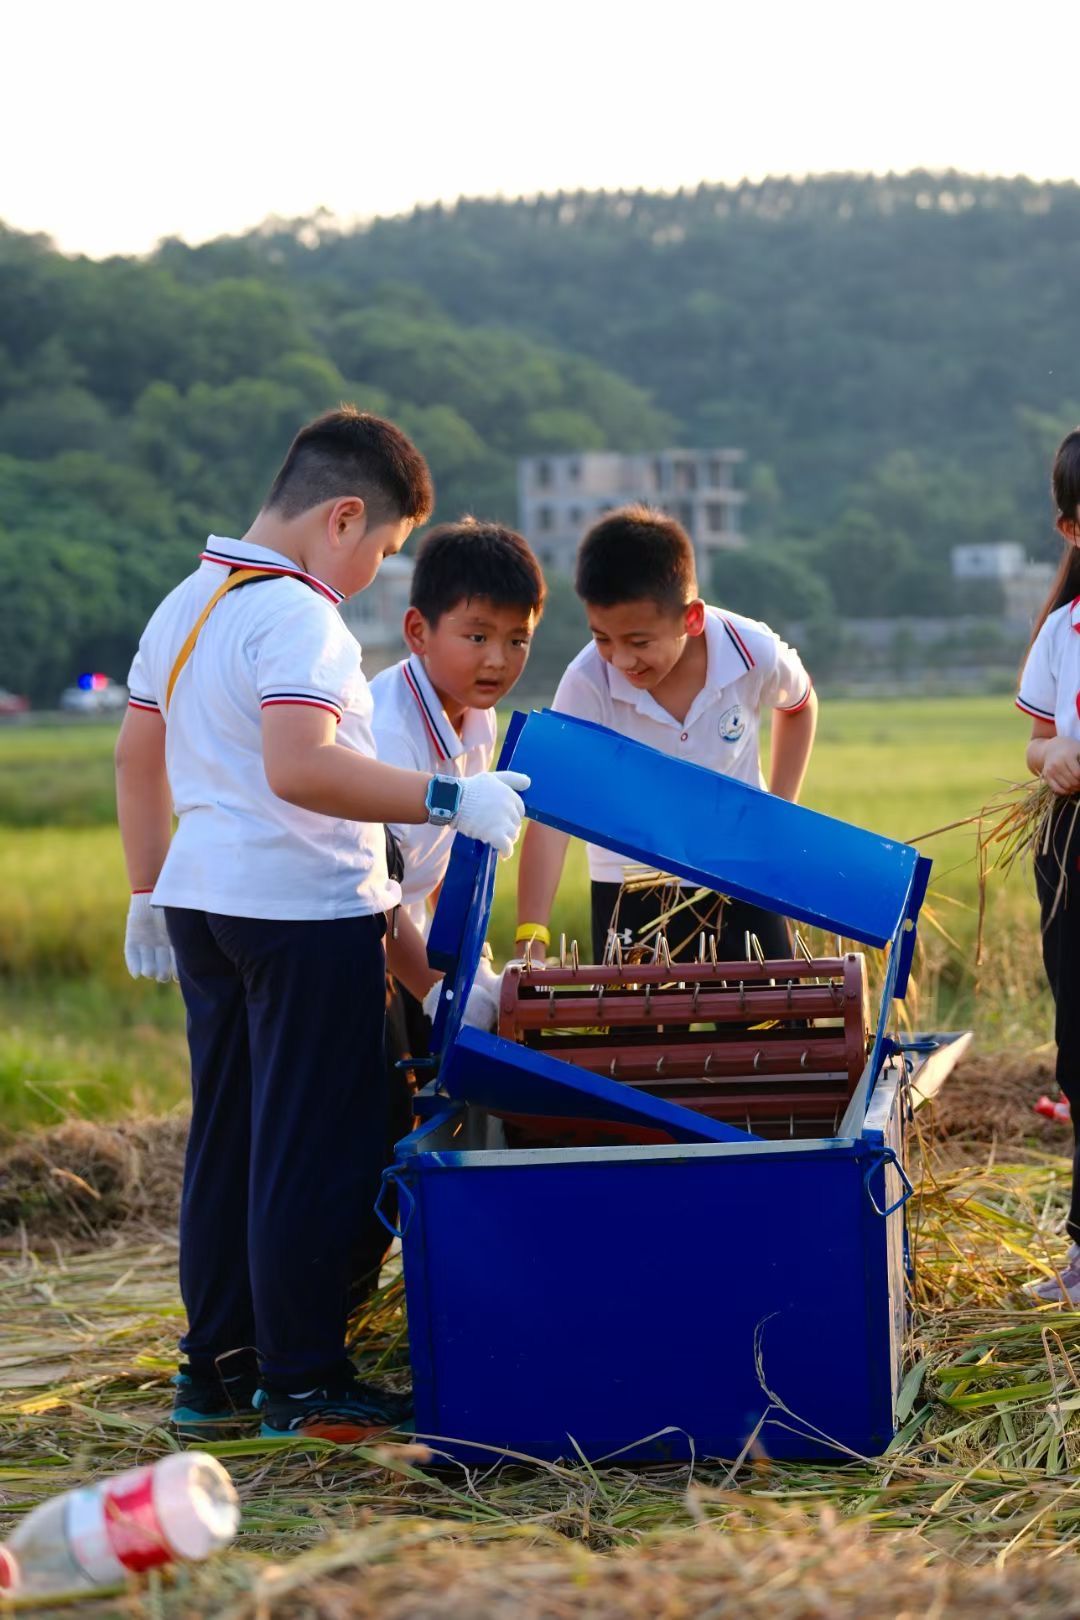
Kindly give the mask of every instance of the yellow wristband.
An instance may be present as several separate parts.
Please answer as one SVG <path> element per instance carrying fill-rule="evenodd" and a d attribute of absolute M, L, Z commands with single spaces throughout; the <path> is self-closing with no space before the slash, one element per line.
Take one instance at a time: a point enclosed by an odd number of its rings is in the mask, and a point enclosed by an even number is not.
<path fill-rule="evenodd" d="M 546 926 L 538 923 L 523 923 L 518 926 L 515 935 L 515 944 L 523 943 L 538 940 L 546 947 L 550 946 L 551 940 L 550 932 Z"/>

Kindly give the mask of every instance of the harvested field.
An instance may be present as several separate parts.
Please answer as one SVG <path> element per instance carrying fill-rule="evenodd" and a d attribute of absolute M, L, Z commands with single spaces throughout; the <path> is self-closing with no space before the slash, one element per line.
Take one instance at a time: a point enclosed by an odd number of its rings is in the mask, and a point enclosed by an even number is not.
<path fill-rule="evenodd" d="M 171 1234 L 176 1222 L 186 1129 L 186 1117 L 179 1113 L 162 1118 L 109 1123 L 75 1119 L 19 1137 L 7 1150 L 0 1149 L 0 1237 L 23 1230 L 34 1240 L 96 1241 L 101 1234 L 117 1230 Z M 1064 1128 L 1033 1113 L 1032 1105 L 1040 1094 L 1054 1091 L 1052 1047 L 1035 1051 L 970 1056 L 960 1064 L 931 1106 L 935 1141 L 1014 1147 L 1020 1144 L 1049 1153 L 1063 1151 Z"/>
<path fill-rule="evenodd" d="M 721 1612 L 788 1617 L 1006 1612 L 1034 1616 L 1080 1615 L 1080 1485 L 1080 1311 L 1031 1310 L 1017 1290 L 1022 1279 L 1059 1261 L 1067 1175 L 1063 1131 L 1028 1114 L 1037 1069 L 971 1062 L 954 1084 L 981 1132 L 995 1109 L 994 1141 L 964 1143 L 962 1110 L 953 1107 L 944 1153 L 927 1143 L 911 1225 L 920 1270 L 902 1404 L 905 1426 L 889 1458 L 830 1466 L 750 1462 L 636 1471 L 571 1465 L 480 1471 L 438 1468 L 421 1443 L 345 1448 L 314 1442 L 282 1447 L 253 1438 L 212 1446 L 234 1474 L 245 1509 L 238 1547 L 211 1566 L 94 1602 L 80 1612 L 168 1620 L 189 1616 L 450 1618 L 684 1616 Z M 164 1427 L 180 1318 L 171 1227 L 183 1124 L 174 1120 L 105 1132 L 108 1149 L 74 1128 L 46 1133 L 1 1161 L 8 1234 L 0 1251 L 0 1530 L 42 1496 L 162 1453 L 173 1444 Z M 391 1276 L 364 1319 L 365 1370 L 400 1384 L 408 1375 L 400 1282 Z M 1012 1073 L 1024 1105 L 1012 1112 L 1004 1074 Z M 108 1206 L 111 1227 L 86 1228 Z"/>
<path fill-rule="evenodd" d="M 187 1128 L 187 1118 L 180 1115 L 105 1125 L 74 1118 L 46 1130 L 22 1135 L 5 1151 L 0 1149 L 0 1237 L 21 1229 L 33 1239 L 95 1240 L 104 1232 L 117 1227 L 173 1230 L 176 1222 Z"/>

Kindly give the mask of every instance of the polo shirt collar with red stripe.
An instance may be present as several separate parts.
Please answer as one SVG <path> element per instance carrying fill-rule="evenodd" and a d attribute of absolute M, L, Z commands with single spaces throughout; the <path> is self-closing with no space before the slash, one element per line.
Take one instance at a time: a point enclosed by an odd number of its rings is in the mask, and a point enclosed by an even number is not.
<path fill-rule="evenodd" d="M 685 721 L 677 721 L 648 691 L 635 687 L 623 673 L 609 663 L 607 669 L 610 690 L 613 700 L 628 703 L 640 713 L 667 723 L 684 727 L 733 683 L 755 669 L 754 660 L 742 636 L 734 623 L 718 609 L 706 607 L 704 632 L 707 651 L 706 673 L 702 690 L 695 697 Z"/>
<path fill-rule="evenodd" d="M 336 606 L 344 600 L 344 595 L 325 582 L 299 568 L 294 561 L 270 549 L 244 541 L 210 535 L 200 557 L 200 562 L 225 569 L 256 567 L 264 571 L 298 579 Z"/>
<path fill-rule="evenodd" d="M 472 748 L 489 742 L 488 730 L 481 711 L 469 708 L 465 712 L 461 735 L 450 723 L 421 658 L 414 653 L 401 666 L 402 678 L 416 709 L 421 726 L 432 748 L 436 761 L 440 763 L 459 758 Z"/>

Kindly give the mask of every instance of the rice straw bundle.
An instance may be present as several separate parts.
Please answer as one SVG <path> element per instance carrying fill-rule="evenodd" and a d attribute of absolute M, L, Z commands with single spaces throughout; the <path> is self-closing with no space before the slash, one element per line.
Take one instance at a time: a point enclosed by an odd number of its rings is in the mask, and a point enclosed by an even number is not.
<path fill-rule="evenodd" d="M 978 919 L 976 941 L 976 966 L 982 966 L 987 883 L 990 872 L 999 871 L 1007 877 L 1018 860 L 1054 854 L 1058 871 L 1058 883 L 1050 914 L 1052 918 L 1065 895 L 1068 855 L 1072 848 L 1080 807 L 1080 796 L 1067 797 L 1056 793 L 1042 777 L 1011 784 L 984 805 L 977 813 L 909 840 L 914 845 L 967 826 L 976 826 L 976 856 L 978 880 Z M 1055 836 L 1055 826 L 1064 824 L 1064 837 L 1059 841 Z"/>

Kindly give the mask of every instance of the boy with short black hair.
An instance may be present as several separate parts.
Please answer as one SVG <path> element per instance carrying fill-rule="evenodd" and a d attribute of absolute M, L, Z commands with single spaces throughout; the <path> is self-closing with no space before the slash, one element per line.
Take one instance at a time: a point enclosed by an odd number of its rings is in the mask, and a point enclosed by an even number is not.
<path fill-rule="evenodd" d="M 384 823 L 448 822 L 510 854 L 523 813 L 517 773 L 482 774 L 462 785 L 451 811 L 438 802 L 432 772 L 399 769 L 376 759 L 370 694 L 358 646 L 336 611 L 341 601 L 364 588 L 430 510 L 434 494 L 424 458 L 394 424 L 343 406 L 299 432 L 260 512 L 242 540 L 210 538 L 197 569 L 162 602 L 145 629 L 128 681 L 132 701 L 116 746 L 118 814 L 132 891 L 124 953 L 132 974 L 168 978 L 173 955 L 185 1002 L 192 1067 L 193 1107 L 180 1218 L 180 1281 L 188 1322 L 172 1420 L 183 1436 L 211 1435 L 231 1416 L 262 1406 L 264 1435 L 359 1439 L 402 1418 L 408 1402 L 360 1381 L 345 1353 L 347 1290 L 383 1163 L 386 1101 L 383 1037 L 386 959 L 422 997 L 435 979 L 409 927 L 384 950 L 385 914 L 400 901 L 399 885 L 388 877 Z"/>
<path fill-rule="evenodd" d="M 467 518 L 432 529 L 419 548 L 402 630 L 410 657 L 373 677 L 374 735 L 380 760 L 464 781 L 492 767 L 497 739 L 496 704 L 512 689 L 525 667 L 533 634 L 542 614 L 546 588 L 540 566 L 524 538 L 508 527 Z M 403 983 L 394 981 L 387 1007 L 387 1049 L 390 1090 L 388 1148 L 412 1128 L 412 1089 L 402 1064 L 427 1057 L 431 1022 L 419 999 Z M 450 857 L 455 830 L 447 825 L 396 824 L 393 828 L 403 857 L 402 910 L 424 936 Z M 375 1284 L 389 1244 L 385 1226 L 373 1216 L 361 1246 L 352 1296 L 359 1302 Z M 498 1011 L 498 980 L 487 959 L 480 960 L 465 1019 L 494 1025 Z M 384 1200 L 386 1214 L 395 1208 L 392 1188 Z"/>
<path fill-rule="evenodd" d="M 402 631 L 410 656 L 373 677 L 374 731 L 379 759 L 409 768 L 447 773 L 464 779 L 492 766 L 497 734 L 495 706 L 521 678 L 547 591 L 539 564 L 522 535 L 501 525 L 466 518 L 434 528 L 419 547 Z M 454 835 L 449 826 L 394 825 L 404 859 L 403 904 L 419 928 L 426 931 L 429 905 L 445 874 Z"/>
<path fill-rule="evenodd" d="M 817 704 L 810 679 L 796 653 L 765 624 L 705 604 L 698 594 L 693 543 L 673 517 L 643 506 L 628 506 L 607 514 L 590 529 L 579 546 L 575 587 L 585 606 L 593 640 L 567 667 L 552 704 L 556 710 L 606 726 L 667 753 L 764 788 L 759 755 L 760 714 L 765 706 L 774 709 L 769 790 L 793 801 L 798 797 L 813 745 Z M 623 858 L 590 844 L 593 952 L 602 961 L 612 932 L 631 944 L 662 915 L 690 898 L 672 882 L 665 890 L 626 890 Z M 667 927 L 673 956 L 692 950 L 701 927 L 718 934 L 720 952 L 729 959 L 743 957 L 746 932 L 756 935 L 767 957 L 785 957 L 791 949 L 786 922 L 758 907 L 713 896 L 708 904 L 685 905 Z M 517 942 L 542 955 L 550 939 L 547 927 L 565 856 L 566 834 L 531 822 L 524 841 L 519 874 Z"/>

